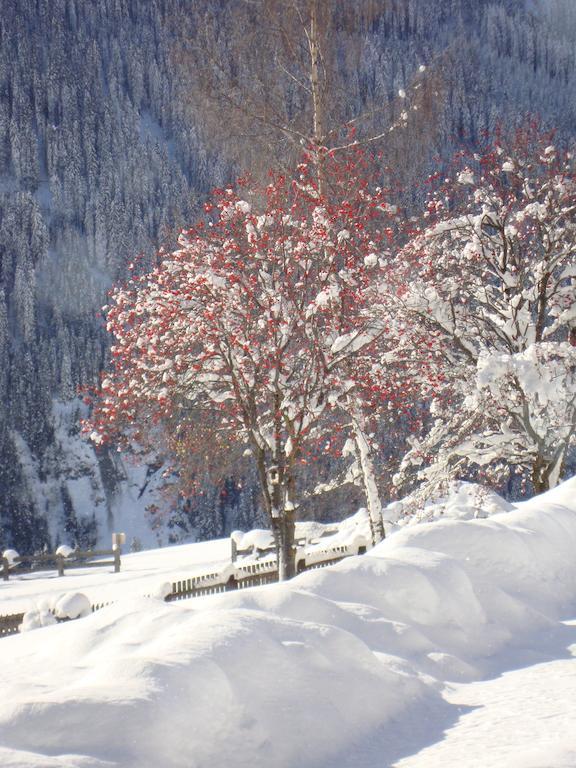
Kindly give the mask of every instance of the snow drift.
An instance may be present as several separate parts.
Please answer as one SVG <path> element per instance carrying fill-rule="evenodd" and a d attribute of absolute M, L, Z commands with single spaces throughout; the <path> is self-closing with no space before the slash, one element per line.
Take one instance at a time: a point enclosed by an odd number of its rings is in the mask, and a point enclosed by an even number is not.
<path fill-rule="evenodd" d="M 489 519 L 449 520 L 402 529 L 368 554 L 319 571 L 306 573 L 291 582 L 169 605 L 153 599 L 124 601 L 84 619 L 1 640 L 0 762 L 8 767 L 179 768 L 334 766 L 335 756 L 425 707 L 440 705 L 440 681 L 477 679 L 489 672 L 494 655 L 536 629 L 546 628 L 576 605 L 576 483 L 575 478 L 554 491 Z"/>

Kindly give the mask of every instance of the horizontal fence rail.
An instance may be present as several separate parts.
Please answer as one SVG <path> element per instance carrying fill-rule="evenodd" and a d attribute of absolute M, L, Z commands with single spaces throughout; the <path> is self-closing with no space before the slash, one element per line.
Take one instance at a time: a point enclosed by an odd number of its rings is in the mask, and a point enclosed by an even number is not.
<path fill-rule="evenodd" d="M 53 570 L 57 570 L 59 576 L 64 576 L 65 570 L 102 567 L 113 567 L 115 573 L 120 572 L 121 562 L 121 548 L 116 548 L 108 550 L 73 551 L 67 556 L 60 554 L 19 555 L 13 558 L 12 563 L 5 557 L 1 557 L 2 572 L 3 581 L 8 581 L 11 576 Z M 105 560 L 100 558 L 110 557 L 113 559 Z"/>

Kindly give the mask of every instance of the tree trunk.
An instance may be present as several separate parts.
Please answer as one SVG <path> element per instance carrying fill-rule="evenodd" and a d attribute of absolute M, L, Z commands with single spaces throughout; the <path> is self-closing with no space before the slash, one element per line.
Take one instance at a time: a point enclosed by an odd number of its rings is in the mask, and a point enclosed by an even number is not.
<path fill-rule="evenodd" d="M 283 581 L 293 577 L 296 573 L 296 555 L 294 547 L 295 533 L 295 512 L 291 509 L 286 509 L 286 502 L 289 497 L 289 489 L 285 488 L 279 476 L 275 482 L 271 481 L 270 471 L 271 467 L 267 464 L 265 451 L 255 445 L 254 450 L 257 458 L 256 463 L 265 508 L 269 517 L 276 550 L 279 580 Z M 277 473 L 279 468 L 274 464 Z"/>
<path fill-rule="evenodd" d="M 276 548 L 278 568 L 278 577 L 279 581 L 283 581 L 293 578 L 296 574 L 295 528 L 294 512 L 285 510 L 281 516 L 273 519 L 273 531 Z"/>
<path fill-rule="evenodd" d="M 271 504 L 270 509 L 273 536 L 276 549 L 279 581 L 284 581 L 296 575 L 296 556 L 294 544 L 295 536 L 295 512 L 290 503 L 290 495 L 291 485 L 290 478 L 285 472 L 285 467 L 274 464 L 275 476 L 272 480 L 270 470 L 266 473 L 269 481 L 268 492 Z"/>
<path fill-rule="evenodd" d="M 542 475 L 542 463 L 538 457 L 532 466 L 532 486 L 536 495 L 543 493 L 549 489 L 546 487 L 546 483 Z"/>
<path fill-rule="evenodd" d="M 324 162 L 322 149 L 326 139 L 325 132 L 325 111 L 324 106 L 325 88 L 322 73 L 322 45 L 319 14 L 319 0 L 311 0 L 311 10 L 309 35 L 310 73 L 310 89 L 312 98 L 313 120 L 312 130 L 313 140 L 315 146 L 318 183 L 318 191 L 321 196 L 325 193 L 324 172 L 323 166 Z"/>
<path fill-rule="evenodd" d="M 565 454 L 565 450 L 559 450 L 556 456 L 549 462 L 539 454 L 532 465 L 531 474 L 531 478 L 534 491 L 536 495 L 546 492 L 557 485 L 562 472 Z"/>
<path fill-rule="evenodd" d="M 352 415 L 353 423 L 354 437 L 362 478 L 370 521 L 373 543 L 375 545 L 386 537 L 382 517 L 382 505 L 375 477 L 375 472 L 369 442 L 364 429 L 364 418 L 362 412 L 357 412 Z"/>

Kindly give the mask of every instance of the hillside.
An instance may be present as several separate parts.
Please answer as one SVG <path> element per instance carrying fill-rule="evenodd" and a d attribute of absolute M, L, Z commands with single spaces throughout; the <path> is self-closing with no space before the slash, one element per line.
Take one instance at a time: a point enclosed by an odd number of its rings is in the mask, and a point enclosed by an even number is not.
<path fill-rule="evenodd" d="M 166 505 L 160 494 L 162 457 L 151 457 L 147 466 L 137 468 L 113 450 L 96 452 L 80 438 L 78 422 L 85 409 L 76 395 L 78 388 L 95 384 L 108 356 L 108 343 L 98 311 L 112 282 L 125 277 L 128 263 L 142 252 L 149 261 L 160 242 L 172 242 L 174 232 L 190 219 L 206 190 L 233 175 L 225 156 L 201 144 L 202 110 L 185 102 L 180 71 L 173 62 L 174 25 L 169 22 L 187 5 L 180 0 L 4 0 L 0 22 L 0 490 L 0 540 L 26 553 L 59 543 L 108 544 L 111 530 L 127 530 L 148 545 L 189 536 L 218 537 L 241 524 L 249 527 L 259 516 L 251 479 L 227 489 L 208 487 L 200 504 L 181 511 L 172 525 L 153 511 Z M 575 8 L 571 0 L 525 3 L 521 0 L 408 0 L 390 3 L 383 19 L 366 31 L 359 67 L 350 88 L 349 99 L 372 98 L 382 105 L 382 121 L 389 119 L 398 89 L 406 87 L 422 62 L 431 65 L 441 86 L 435 121 L 427 133 L 384 148 L 392 165 L 402 169 L 407 200 L 415 197 L 414 181 L 462 143 L 472 144 L 501 119 L 507 125 L 530 111 L 569 137 L 576 122 Z M 343 30 L 341 48 L 351 44 Z M 222 29 L 223 39 L 234 30 Z"/>

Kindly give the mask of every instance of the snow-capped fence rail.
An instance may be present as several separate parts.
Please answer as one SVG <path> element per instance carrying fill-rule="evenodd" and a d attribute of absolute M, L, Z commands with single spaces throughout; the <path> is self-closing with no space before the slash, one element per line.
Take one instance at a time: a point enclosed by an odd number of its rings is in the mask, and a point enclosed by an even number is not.
<path fill-rule="evenodd" d="M 223 566 L 208 566 L 209 570 L 165 584 L 153 594 L 169 602 L 271 584 L 278 579 L 276 553 L 271 532 L 257 529 L 246 533 L 234 532 L 231 536 L 231 561 Z M 356 514 L 337 525 L 329 525 L 313 522 L 297 522 L 295 553 L 297 573 L 330 565 L 350 556 L 364 554 L 371 545 L 371 541 L 366 510 L 359 510 Z M 47 563 L 57 564 L 59 574 L 64 575 L 64 569 L 75 568 L 113 566 L 115 571 L 119 571 L 123 534 L 114 534 L 112 550 L 75 551 L 63 545 L 52 555 L 21 557 L 15 550 L 6 550 L 0 559 L 6 579 L 12 575 L 43 569 Z M 0 616 L 0 637 L 16 634 L 22 624 L 26 630 L 78 617 L 55 605 L 23 613 Z M 70 593 L 61 598 L 82 597 L 85 602 L 82 615 L 99 610 L 117 601 L 92 603 L 83 595 Z M 32 567 L 27 571 L 22 567 L 26 562 Z M 112 555 L 112 560 L 99 559 Z"/>
<path fill-rule="evenodd" d="M 68 555 L 61 552 L 33 555 L 25 555 L 21 556 L 16 553 L 10 558 L 5 555 L 1 558 L 2 568 L 2 577 L 4 581 L 8 581 L 11 575 L 35 572 L 41 570 L 57 570 L 59 576 L 64 576 L 66 570 L 82 568 L 113 567 L 115 573 L 120 572 L 121 564 L 121 549 L 117 547 L 109 550 L 94 550 L 82 551 L 72 550 Z M 109 557 L 113 558 L 106 560 L 100 559 Z"/>
<path fill-rule="evenodd" d="M 278 573 L 276 559 L 270 552 L 266 552 L 265 560 L 235 560 L 219 574 L 202 575 L 178 581 L 172 583 L 172 590 L 165 598 L 168 602 L 268 584 L 278 581 Z M 358 546 L 354 552 L 349 546 L 342 544 L 312 550 L 308 552 L 300 551 L 297 557 L 297 569 L 299 573 L 309 570 L 324 567 L 335 563 L 345 558 L 356 554 L 360 555 L 366 553 L 366 546 L 362 545 Z"/>
<path fill-rule="evenodd" d="M 244 534 L 238 530 L 232 533 L 230 538 L 231 546 L 231 559 L 234 564 L 240 557 L 264 557 L 275 555 L 275 546 L 272 540 L 272 536 L 271 532 L 263 530 L 255 530 Z M 295 542 L 297 548 L 302 549 L 308 546 L 317 544 L 323 539 L 336 535 L 339 531 L 338 525 L 320 525 L 321 531 L 315 536 L 297 536 Z"/>
<path fill-rule="evenodd" d="M 246 575 L 238 577 L 232 573 L 225 579 L 227 572 L 222 580 L 210 582 L 201 577 L 197 577 L 178 581 L 173 583 L 171 593 L 165 598 L 167 602 L 197 597 L 272 583 L 277 582 L 278 574 L 275 561 L 270 569 L 264 567 L 271 564 L 258 563 L 251 566 L 256 568 L 260 565 L 260 569 L 250 572 L 245 568 Z"/>
<path fill-rule="evenodd" d="M 296 559 L 296 569 L 297 573 L 353 555 L 364 554 L 371 543 L 369 534 L 359 526 L 357 521 L 343 537 L 339 525 L 327 525 L 316 523 L 297 523 L 297 534 L 295 539 Z M 237 579 L 244 580 L 250 575 L 276 574 L 276 548 L 270 531 L 256 529 L 245 534 L 239 531 L 231 533 L 231 562 L 235 569 Z M 298 527 L 302 528 L 299 536 Z"/>

